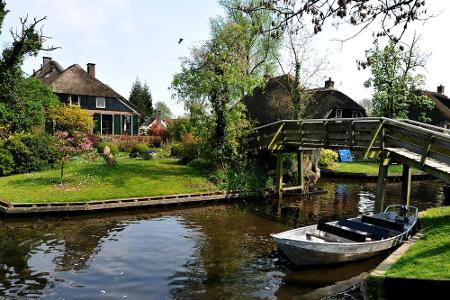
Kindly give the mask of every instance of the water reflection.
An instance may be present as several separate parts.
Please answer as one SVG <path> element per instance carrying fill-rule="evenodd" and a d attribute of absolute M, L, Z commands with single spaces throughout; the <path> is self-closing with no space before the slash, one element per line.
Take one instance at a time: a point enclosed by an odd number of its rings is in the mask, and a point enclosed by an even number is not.
<path fill-rule="evenodd" d="M 379 257 L 359 263 L 332 268 L 296 270 L 282 262 L 268 234 L 299 226 L 312 224 L 323 218 L 334 219 L 355 216 L 364 212 L 372 212 L 374 205 L 375 184 L 347 182 L 337 184 L 323 180 L 320 184 L 329 194 L 307 198 L 287 197 L 280 201 L 269 201 L 262 199 L 246 203 L 238 203 L 162 211 L 142 211 L 62 218 L 50 218 L 30 220 L 18 219 L 0 220 L 0 297 L 41 297 L 54 299 L 67 298 L 94 298 L 100 296 L 112 299 L 121 298 L 174 299 L 199 298 L 271 298 L 288 299 L 334 282 L 355 276 L 374 267 L 384 257 Z M 414 182 L 412 189 L 412 202 L 422 209 L 440 204 L 442 200 L 441 184 L 437 182 Z M 388 184 L 386 198 L 387 203 L 398 202 L 400 184 Z"/>

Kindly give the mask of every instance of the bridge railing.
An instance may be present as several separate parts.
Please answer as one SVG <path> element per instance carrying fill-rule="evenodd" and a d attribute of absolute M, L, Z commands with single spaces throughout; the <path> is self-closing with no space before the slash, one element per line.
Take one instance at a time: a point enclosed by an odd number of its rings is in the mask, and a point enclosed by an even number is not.
<path fill-rule="evenodd" d="M 383 121 L 379 118 L 355 118 L 353 119 L 321 119 L 295 120 L 284 120 L 268 124 L 255 128 L 250 136 L 249 145 L 251 150 L 288 151 L 295 149 L 302 148 L 306 149 L 311 148 L 347 148 L 364 150 L 372 140 L 374 133 Z M 379 149 L 381 144 L 381 137 L 377 137 L 371 144 L 371 149 Z"/>
<path fill-rule="evenodd" d="M 402 154 L 402 159 L 408 160 L 408 164 L 420 169 L 434 173 L 439 172 L 438 177 L 442 178 L 441 173 L 450 173 L 450 130 L 444 128 L 409 120 L 394 120 L 386 118 L 356 118 L 352 119 L 321 119 L 299 120 L 283 120 L 255 128 L 250 135 L 249 144 L 251 150 L 261 151 L 261 150 L 290 152 L 304 149 L 323 148 L 339 149 L 346 148 L 357 150 L 365 150 L 366 158 L 372 150 L 380 151 L 387 150 L 398 156 Z"/>

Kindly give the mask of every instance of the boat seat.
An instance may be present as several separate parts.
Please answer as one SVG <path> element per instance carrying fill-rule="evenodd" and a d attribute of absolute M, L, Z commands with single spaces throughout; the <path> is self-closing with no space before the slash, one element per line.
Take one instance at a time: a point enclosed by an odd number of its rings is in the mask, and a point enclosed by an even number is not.
<path fill-rule="evenodd" d="M 362 242 L 366 241 L 367 235 L 360 233 L 350 229 L 346 229 L 338 226 L 327 223 L 322 222 L 318 222 L 317 229 L 343 238 L 357 242 Z"/>
<path fill-rule="evenodd" d="M 404 230 L 404 224 L 403 224 L 388 220 L 372 216 L 362 215 L 361 220 L 362 222 L 393 230 L 401 232 L 405 231 Z"/>
<path fill-rule="evenodd" d="M 394 236 L 394 234 L 391 234 L 391 230 L 376 226 L 363 223 L 357 221 L 344 219 L 345 220 L 342 220 L 338 221 L 337 225 L 343 226 L 363 232 L 365 232 L 373 239 L 382 240 L 380 239 L 385 239 L 389 237 Z"/>

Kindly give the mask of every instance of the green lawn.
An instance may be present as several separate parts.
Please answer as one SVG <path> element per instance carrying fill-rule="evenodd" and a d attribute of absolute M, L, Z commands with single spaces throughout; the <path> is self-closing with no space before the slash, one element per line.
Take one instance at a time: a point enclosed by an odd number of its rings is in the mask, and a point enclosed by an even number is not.
<path fill-rule="evenodd" d="M 450 207 L 443 207 L 441 208 L 436 208 L 426 211 L 421 219 L 424 230 L 424 237 L 414 244 L 400 259 L 400 260 L 389 269 L 386 275 L 396 277 L 436 279 L 450 279 Z"/>
<path fill-rule="evenodd" d="M 191 193 L 216 190 L 215 186 L 206 179 L 205 175 L 200 170 L 179 164 L 173 159 L 162 159 L 146 160 L 123 158 L 118 160 L 118 166 L 109 166 L 101 159 L 94 162 L 79 159 L 69 162 L 65 170 L 65 178 L 63 186 L 59 184 L 60 169 L 53 169 L 41 172 L 0 177 L 0 199 L 11 202 L 19 203 L 36 202 L 53 202 L 97 200 L 170 194 Z"/>
<path fill-rule="evenodd" d="M 372 161 L 352 161 L 354 162 L 337 163 L 333 166 L 328 169 L 338 172 L 353 173 L 359 173 L 378 174 L 379 167 L 379 163 Z M 402 165 L 391 165 L 389 168 L 389 174 L 396 173 L 402 173 Z M 418 171 L 416 169 L 412 169 L 413 173 Z"/>

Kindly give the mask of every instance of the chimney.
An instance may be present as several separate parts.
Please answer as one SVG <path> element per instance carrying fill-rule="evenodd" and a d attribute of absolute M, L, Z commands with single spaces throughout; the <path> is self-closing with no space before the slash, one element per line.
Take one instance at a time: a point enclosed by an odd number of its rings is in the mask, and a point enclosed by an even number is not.
<path fill-rule="evenodd" d="M 329 79 L 325 81 L 325 85 L 324 87 L 325 89 L 329 89 L 334 88 L 334 81 L 331 80 L 331 76 Z"/>
<path fill-rule="evenodd" d="M 444 94 L 445 86 L 443 86 L 442 84 L 438 86 L 437 89 L 437 93 L 442 94 Z"/>
<path fill-rule="evenodd" d="M 88 63 L 87 66 L 87 73 L 93 77 L 95 78 L 95 64 L 93 63 Z"/>
<path fill-rule="evenodd" d="M 52 59 L 51 57 L 43 57 L 43 66 L 47 65 Z"/>

